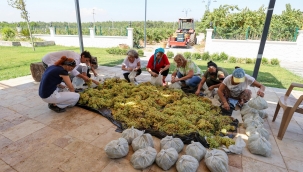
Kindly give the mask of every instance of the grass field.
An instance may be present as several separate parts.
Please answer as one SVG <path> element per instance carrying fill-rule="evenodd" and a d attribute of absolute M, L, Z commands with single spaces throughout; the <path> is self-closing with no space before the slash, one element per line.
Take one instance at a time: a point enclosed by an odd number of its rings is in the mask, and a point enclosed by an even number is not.
<path fill-rule="evenodd" d="M 30 48 L 24 47 L 0 47 L 1 54 L 0 59 L 0 80 L 5 80 L 22 76 L 30 75 L 30 63 L 35 62 L 40 62 L 43 56 L 48 53 L 51 52 L 63 50 L 72 50 L 79 53 L 80 51 L 78 47 L 48 46 L 50 47 L 36 47 L 36 51 L 34 51 Z M 285 69 L 278 66 L 265 65 L 261 65 L 258 76 L 257 80 L 266 86 L 280 88 L 287 88 L 293 82 L 303 83 L 303 78 L 296 75 L 292 73 Z M 104 48 L 87 48 L 84 50 L 90 51 L 92 55 L 98 57 L 98 61 L 99 65 L 108 66 L 115 66 L 122 63 L 122 62 L 126 55 L 112 55 L 107 53 Z M 246 70 L 246 74 L 252 75 L 254 67 L 254 64 L 242 64 L 232 63 L 216 62 L 218 66 L 223 67 L 231 74 L 235 66 L 239 66 Z M 206 65 L 208 61 L 194 60 L 203 72 L 207 69 Z M 170 74 L 175 67 L 172 59 L 170 59 L 171 63 Z"/>

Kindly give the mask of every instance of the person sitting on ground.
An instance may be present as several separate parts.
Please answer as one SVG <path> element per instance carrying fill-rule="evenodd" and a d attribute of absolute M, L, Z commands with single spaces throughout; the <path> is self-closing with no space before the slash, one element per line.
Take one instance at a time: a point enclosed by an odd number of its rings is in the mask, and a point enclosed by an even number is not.
<path fill-rule="evenodd" d="M 142 70 L 141 69 L 140 59 L 138 54 L 136 50 L 135 50 L 132 49 L 127 52 L 127 56 L 124 60 L 122 64 L 122 68 L 124 77 L 129 83 L 130 81 L 129 76 L 130 72 L 135 71 L 136 73 L 136 77 L 141 74 Z"/>
<path fill-rule="evenodd" d="M 44 67 L 47 68 L 53 65 L 63 56 L 65 56 L 74 59 L 76 63 L 76 67 L 71 71 L 70 72 L 72 76 L 71 76 L 72 78 L 77 77 L 81 78 L 82 79 L 86 82 L 88 82 L 91 80 L 86 74 L 82 74 L 77 70 L 79 67 L 80 63 L 86 63 L 91 61 L 92 57 L 89 51 L 84 51 L 80 54 L 77 53 L 73 51 L 63 50 L 65 51 L 52 52 L 47 54 L 42 58 L 42 62 Z M 99 83 L 98 81 L 92 80 L 97 86 Z"/>
<path fill-rule="evenodd" d="M 167 56 L 166 57 L 165 50 L 162 48 L 157 48 L 154 53 L 150 58 L 146 67 L 147 71 L 151 74 L 152 77 L 158 77 L 159 74 L 163 76 L 162 78 L 163 86 L 167 85 L 166 84 L 165 80 L 169 72 L 170 63 Z"/>
<path fill-rule="evenodd" d="M 93 73 L 95 77 L 96 76 L 99 74 L 94 70 L 93 63 L 89 61 L 86 61 L 86 63 L 82 63 L 78 66 L 77 71 L 82 74 L 88 76 L 86 77 L 91 78 L 90 69 Z"/>
<path fill-rule="evenodd" d="M 234 107 L 238 106 L 241 108 L 243 104 L 250 100 L 252 92 L 249 88 L 248 90 L 248 86 L 254 86 L 260 88 L 257 92 L 258 97 L 259 96 L 264 97 L 265 86 L 256 81 L 255 78 L 254 78 L 249 75 L 245 74 L 245 72 L 242 68 L 236 67 L 237 68 L 233 71 L 232 75 L 228 75 L 223 81 L 218 90 L 218 94 L 220 98 L 223 108 L 229 111 L 230 109 L 230 102 Z"/>
<path fill-rule="evenodd" d="M 197 87 L 201 80 L 200 75 L 201 77 L 201 71 L 199 67 L 191 60 L 189 59 L 185 59 L 183 55 L 179 54 L 177 54 L 174 58 L 175 64 L 176 62 L 176 67 L 173 73 L 172 74 L 171 82 L 174 83 L 180 81 L 184 83 L 186 84 L 184 85 L 191 87 L 191 89 L 195 89 Z"/>
<path fill-rule="evenodd" d="M 62 56 L 58 61 L 54 63 L 54 65 L 48 67 L 43 74 L 42 77 L 39 88 L 39 95 L 42 99 L 43 101 L 48 103 L 48 107 L 52 110 L 58 113 L 66 111 L 65 107 L 69 106 L 73 106 L 78 102 L 80 95 L 77 93 L 75 93 L 75 90 L 71 82 L 68 72 L 73 70 L 76 66 L 76 61 L 72 58 L 67 58 L 66 56 Z M 56 86 L 62 82 L 63 80 L 69 90 L 69 92 L 58 92 L 59 88 Z"/>
<path fill-rule="evenodd" d="M 222 68 L 217 66 L 217 64 L 212 61 L 209 61 L 207 64 L 208 69 L 207 70 L 202 77 L 202 78 L 199 84 L 196 92 L 195 93 L 196 95 L 200 95 L 200 90 L 203 86 L 205 82 L 207 86 L 210 91 L 214 90 L 214 88 L 219 88 L 220 85 L 226 76 L 228 76 L 228 74 L 226 70 Z"/>

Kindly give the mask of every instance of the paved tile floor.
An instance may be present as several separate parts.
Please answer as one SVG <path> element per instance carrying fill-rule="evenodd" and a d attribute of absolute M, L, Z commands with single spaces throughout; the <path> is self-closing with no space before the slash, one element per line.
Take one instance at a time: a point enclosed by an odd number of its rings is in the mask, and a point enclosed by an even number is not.
<path fill-rule="evenodd" d="M 64 113 L 59 114 L 52 111 L 47 108 L 47 104 L 40 99 L 38 95 L 38 91 L 39 83 L 33 81 L 32 76 L 27 76 L 0 82 L 0 172 L 20 171 L 29 172 L 41 171 L 52 172 L 73 171 L 77 172 L 84 171 L 102 171 L 106 172 L 115 171 L 121 171 L 125 172 L 136 171 L 131 165 L 129 160 L 133 152 L 132 148 L 125 158 L 114 160 L 107 157 L 104 151 L 104 147 L 108 142 L 121 136 L 120 133 L 115 132 L 115 126 L 103 117 L 95 113 L 76 107 L 70 108 Z M 270 106 L 267 110 L 269 116 L 264 125 L 270 134 L 270 142 L 272 146 L 272 157 L 264 157 L 251 154 L 246 147 L 241 155 L 229 155 L 229 168 L 231 172 L 246 171 L 244 172 L 266 171 L 271 171 L 275 172 L 280 171 L 303 171 L 303 115 L 295 114 L 291 121 L 283 140 L 277 140 L 277 136 L 282 114 L 282 109 L 275 123 L 271 121 L 275 108 L 278 97 L 285 93 L 286 89 L 267 88 L 265 98 Z M 118 76 L 123 78 L 122 71 L 116 67 L 106 67 L 100 66 L 97 71 L 101 75 Z M 144 170 L 151 172 L 162 171 L 157 165 L 153 164 L 152 166 Z M 149 80 L 149 76 L 145 71 L 137 80 L 141 82 Z M 198 171 L 209 171 L 202 159 Z M 160 148 L 160 140 L 154 137 L 155 147 L 159 153 Z M 291 96 L 298 97 L 303 93 L 295 90 Z M 237 133 L 245 138 L 244 130 L 240 128 Z M 176 171 L 175 166 L 168 171 Z M 255 89 L 251 88 L 254 94 L 255 96 Z M 185 147 L 180 154 L 184 154 Z"/>

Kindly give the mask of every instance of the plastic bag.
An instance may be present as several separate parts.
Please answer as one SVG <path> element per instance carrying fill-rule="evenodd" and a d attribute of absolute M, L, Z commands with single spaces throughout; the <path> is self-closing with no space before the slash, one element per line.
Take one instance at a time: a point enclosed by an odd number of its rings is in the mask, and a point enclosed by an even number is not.
<path fill-rule="evenodd" d="M 257 127 L 259 125 L 263 125 L 264 121 L 261 117 L 257 116 L 255 117 L 250 117 L 245 119 L 243 125 L 245 128 L 250 127 L 248 126 L 253 126 Z"/>
<path fill-rule="evenodd" d="M 255 97 L 257 98 L 254 98 L 248 102 L 248 105 L 252 108 L 259 110 L 262 110 L 268 108 L 268 105 L 265 99 L 259 96 Z"/>
<path fill-rule="evenodd" d="M 134 151 L 138 150 L 139 149 L 145 148 L 149 146 L 150 147 L 154 147 L 154 145 L 152 137 L 150 134 L 146 133 L 147 134 L 144 134 L 135 138 L 132 142 L 132 147 Z"/>
<path fill-rule="evenodd" d="M 245 115 L 249 113 L 256 113 L 257 111 L 257 110 L 252 108 L 246 103 L 244 103 L 240 111 L 241 115 Z"/>
<path fill-rule="evenodd" d="M 263 118 L 263 119 L 268 117 L 268 112 L 267 114 L 266 110 L 258 110 L 258 113 L 261 118 Z"/>
<path fill-rule="evenodd" d="M 151 80 L 152 81 L 150 81 L 152 85 L 158 86 L 162 86 L 163 82 L 162 84 L 162 75 L 159 74 L 157 77 L 153 77 L 152 75 Z"/>
<path fill-rule="evenodd" d="M 105 147 L 104 149 L 109 158 L 121 158 L 127 155 L 129 151 L 129 146 L 127 140 L 123 138 L 119 138 L 118 140 L 113 140 L 108 143 Z"/>
<path fill-rule="evenodd" d="M 100 84 L 102 80 L 101 76 L 97 75 L 97 76 L 92 75 L 91 78 L 91 79 L 99 82 Z M 93 81 L 91 87 L 93 88 L 97 86 Z"/>
<path fill-rule="evenodd" d="M 213 90 L 206 89 L 204 92 L 205 96 L 209 98 L 213 98 L 214 96 L 214 90 L 215 92 L 214 88 Z"/>
<path fill-rule="evenodd" d="M 198 160 L 198 162 L 202 159 L 203 159 L 206 153 L 206 149 L 200 142 L 196 142 L 192 141 L 191 144 L 189 144 L 186 148 L 185 152 L 187 155 L 191 155 L 192 156 Z"/>
<path fill-rule="evenodd" d="M 74 77 L 72 81 L 72 84 L 74 88 L 83 88 L 84 80 L 82 78 L 78 77 Z"/>
<path fill-rule="evenodd" d="M 259 134 L 268 140 L 269 138 L 269 132 L 262 126 L 264 125 L 260 125 L 256 127 L 254 126 L 250 126 L 246 128 L 246 132 L 247 136 L 250 136 L 254 134 Z"/>
<path fill-rule="evenodd" d="M 129 128 L 131 129 L 127 129 L 122 132 L 122 138 L 125 138 L 128 142 L 130 145 L 134 139 L 139 136 L 143 135 L 144 132 L 134 128 L 134 127 Z"/>
<path fill-rule="evenodd" d="M 189 155 L 182 155 L 178 160 L 176 164 L 177 171 L 180 172 L 196 172 L 199 166 L 199 163 L 197 159 Z"/>
<path fill-rule="evenodd" d="M 177 82 L 174 83 L 170 85 L 169 84 L 169 88 L 174 89 L 181 89 L 181 85 Z"/>
<path fill-rule="evenodd" d="M 140 149 L 135 152 L 131 157 L 131 162 L 132 166 L 136 169 L 143 169 L 151 165 L 152 165 L 155 160 L 157 153 L 155 149 L 151 147 L 145 147 L 147 148 Z"/>
<path fill-rule="evenodd" d="M 267 139 L 265 138 L 259 134 L 252 134 L 248 139 L 248 147 L 249 151 L 253 154 L 261 155 L 266 157 L 270 157 L 271 155 L 272 147 L 269 141 L 265 140 Z"/>
<path fill-rule="evenodd" d="M 157 154 L 156 158 L 156 162 L 158 166 L 164 170 L 167 170 L 171 168 L 176 162 L 178 158 L 178 152 L 173 148 L 170 148 L 166 149 L 161 149 L 161 151 Z"/>
<path fill-rule="evenodd" d="M 231 145 L 227 148 L 233 153 L 238 154 L 242 154 L 242 151 L 243 149 L 246 145 L 245 141 L 243 140 L 241 136 L 238 136 L 235 142 L 235 145 Z"/>
<path fill-rule="evenodd" d="M 161 139 L 160 143 L 161 149 L 166 149 L 171 148 L 171 147 L 176 149 L 177 152 L 179 152 L 183 149 L 184 145 L 184 144 L 180 138 L 174 138 L 171 136 L 166 136 L 165 138 Z"/>
<path fill-rule="evenodd" d="M 130 74 L 128 76 L 131 83 L 135 83 L 135 80 L 134 80 L 136 76 L 137 72 L 133 70 L 134 71 L 130 72 Z"/>
<path fill-rule="evenodd" d="M 210 171 L 215 172 L 225 172 L 229 171 L 228 161 L 228 157 L 226 153 L 224 151 L 216 149 L 214 149 L 212 150 L 207 152 L 205 156 L 205 161 L 206 165 L 209 169 Z"/>

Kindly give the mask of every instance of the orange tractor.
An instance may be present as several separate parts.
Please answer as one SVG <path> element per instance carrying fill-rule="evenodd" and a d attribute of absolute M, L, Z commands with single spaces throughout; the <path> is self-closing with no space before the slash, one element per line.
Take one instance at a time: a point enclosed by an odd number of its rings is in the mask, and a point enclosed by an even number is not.
<path fill-rule="evenodd" d="M 168 42 L 168 46 L 171 47 L 177 46 L 178 47 L 187 47 L 195 45 L 197 41 L 196 38 L 196 34 L 194 28 L 194 19 L 192 18 L 179 18 L 179 26 L 174 35 L 169 38 Z"/>

